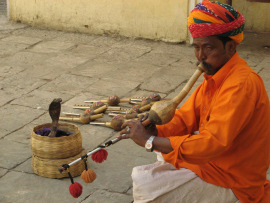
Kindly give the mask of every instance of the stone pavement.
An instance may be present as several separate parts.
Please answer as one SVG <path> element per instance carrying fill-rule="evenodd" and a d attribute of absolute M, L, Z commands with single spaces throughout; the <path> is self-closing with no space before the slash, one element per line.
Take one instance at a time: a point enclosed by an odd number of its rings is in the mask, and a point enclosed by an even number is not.
<path fill-rule="evenodd" d="M 0 157 L 0 202 L 7 203 L 31 202 L 40 203 L 73 202 L 92 203 L 113 203 L 132 202 L 132 183 L 130 175 L 134 166 L 155 162 L 155 155 L 134 144 L 131 140 L 123 140 L 114 145 L 107 148 L 109 155 L 107 160 L 99 165 L 89 159 L 89 167 L 97 173 L 97 178 L 92 184 L 86 184 L 77 176 L 75 180 L 83 185 L 83 193 L 78 199 L 74 199 L 69 193 L 68 189 L 70 182 L 69 178 L 61 179 L 55 179 L 45 178 L 34 174 L 31 167 L 31 159 L 32 155 L 30 140 L 33 127 L 45 123 L 52 122 L 48 113 L 48 107 L 53 98 L 59 97 L 63 98 L 62 111 L 81 113 L 83 111 L 71 109 L 73 104 L 81 104 L 88 99 L 106 98 L 115 94 L 121 97 L 148 96 L 153 92 L 158 92 L 164 98 L 173 98 L 180 90 L 194 71 L 196 60 L 191 46 L 186 44 L 170 44 L 145 40 L 103 36 L 94 36 L 83 34 L 44 30 L 17 23 L 7 21 L 3 14 L 0 18 Z M 262 76 L 269 95 L 270 95 L 270 38 L 269 33 L 260 34 L 246 33 L 246 39 L 238 48 L 240 55 L 245 58 L 251 67 Z M 83 147 L 89 152 L 109 139 L 113 139 L 119 133 L 109 128 L 78 124 L 83 138 Z M 201 77 L 195 85 L 196 86 L 202 81 Z"/>

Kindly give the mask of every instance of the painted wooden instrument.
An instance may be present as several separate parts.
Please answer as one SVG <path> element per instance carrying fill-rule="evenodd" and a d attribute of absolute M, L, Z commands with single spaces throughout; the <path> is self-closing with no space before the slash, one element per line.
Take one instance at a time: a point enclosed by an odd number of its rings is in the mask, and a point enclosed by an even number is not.
<path fill-rule="evenodd" d="M 103 116 L 103 114 L 102 113 L 98 113 L 99 111 L 92 110 L 92 112 L 90 109 L 86 109 L 84 113 L 80 114 L 80 117 L 72 117 L 68 116 L 64 117 L 63 116 L 58 119 L 68 121 L 82 122 L 80 123 L 84 124 L 89 124 L 91 120 L 92 121 L 95 120 L 99 118 L 102 118 Z"/>
<path fill-rule="evenodd" d="M 140 97 L 128 98 L 124 98 L 120 99 L 118 96 L 114 95 L 115 96 L 111 96 L 107 99 L 93 100 L 83 101 L 87 103 L 92 103 L 100 101 L 101 102 L 106 103 L 110 106 L 116 106 L 120 103 L 128 103 L 141 101 L 145 98 L 147 97 Z"/>
<path fill-rule="evenodd" d="M 156 102 L 160 101 L 161 100 L 155 101 L 151 101 L 147 100 L 149 101 L 143 103 L 143 102 L 140 104 L 134 105 L 130 110 L 128 113 L 132 113 L 134 112 L 141 113 L 147 111 L 149 111 L 150 110 L 152 105 Z"/>
<path fill-rule="evenodd" d="M 73 109 L 88 109 L 92 108 L 92 105 L 81 105 L 75 104 L 73 107 Z M 106 111 L 119 111 L 124 109 L 119 106 L 108 106 L 106 105 L 107 108 Z"/>
<path fill-rule="evenodd" d="M 115 116 L 114 116 L 110 122 L 100 121 L 90 122 L 89 124 L 95 125 L 99 125 L 112 128 L 113 129 L 117 131 L 123 130 L 122 129 L 121 127 L 124 122 L 129 121 L 125 119 L 123 115 L 117 115 Z"/>
<path fill-rule="evenodd" d="M 122 116 L 126 119 L 131 119 L 138 118 L 142 115 L 144 115 L 144 113 L 139 113 L 141 114 L 137 113 L 126 113 Z M 107 114 L 110 116 L 116 116 L 120 114 L 112 113 Z"/>
<path fill-rule="evenodd" d="M 152 102 L 160 101 L 161 100 L 161 96 L 159 94 L 155 93 L 153 93 L 153 94 L 149 96 L 149 97 L 142 100 L 139 104 L 140 106 L 144 106 L 151 103 Z"/>
<path fill-rule="evenodd" d="M 138 102 L 143 102 L 145 100 L 153 101 L 157 101 L 161 99 L 160 95 L 156 93 L 154 93 L 149 96 L 150 97 L 142 97 L 124 98 L 120 99 L 118 96 L 114 95 L 115 96 L 111 96 L 107 99 L 93 100 L 84 101 L 84 102 L 89 103 L 99 102 L 108 103 L 109 106 L 116 106 L 120 103 L 132 103 L 136 104 Z"/>

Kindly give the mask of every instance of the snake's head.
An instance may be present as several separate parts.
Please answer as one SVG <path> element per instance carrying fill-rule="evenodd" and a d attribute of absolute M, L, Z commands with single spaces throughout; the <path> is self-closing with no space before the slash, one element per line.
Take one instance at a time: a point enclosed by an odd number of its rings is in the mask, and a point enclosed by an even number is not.
<path fill-rule="evenodd" d="M 49 106 L 49 113 L 53 121 L 54 120 L 58 120 L 60 115 L 61 108 L 61 104 L 62 100 L 61 98 L 55 98 L 51 103 Z"/>
<path fill-rule="evenodd" d="M 62 99 L 60 98 L 56 98 L 51 102 L 54 103 L 61 103 L 62 101 Z"/>

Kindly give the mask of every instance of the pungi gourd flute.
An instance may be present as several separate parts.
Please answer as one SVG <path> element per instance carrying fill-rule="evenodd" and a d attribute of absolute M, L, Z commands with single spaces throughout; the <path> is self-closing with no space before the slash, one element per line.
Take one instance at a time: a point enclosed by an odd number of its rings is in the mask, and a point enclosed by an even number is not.
<path fill-rule="evenodd" d="M 146 126 L 152 123 L 153 124 L 158 124 L 160 125 L 168 123 L 173 117 L 176 109 L 177 107 L 186 96 L 189 92 L 197 80 L 204 71 L 202 64 L 199 64 L 196 70 L 182 90 L 179 92 L 177 96 L 170 100 L 165 100 L 154 103 L 149 112 L 149 116 L 146 120 L 141 123 L 145 126 Z M 119 137 L 109 141 L 104 144 L 97 147 L 97 148 L 78 159 L 68 164 L 64 164 L 59 170 L 61 172 L 65 171 L 63 170 L 68 170 L 70 166 L 78 162 L 78 161 L 85 160 L 88 156 L 92 154 L 92 155 L 97 153 L 102 150 L 105 151 L 103 148 L 107 147 L 119 141 Z M 74 197 L 73 193 L 77 193 L 81 194 L 82 186 L 77 183 L 74 183 L 70 174 L 69 173 L 71 180 L 70 192 Z M 91 170 L 87 176 L 91 176 Z M 107 159 L 107 154 L 106 157 Z"/>

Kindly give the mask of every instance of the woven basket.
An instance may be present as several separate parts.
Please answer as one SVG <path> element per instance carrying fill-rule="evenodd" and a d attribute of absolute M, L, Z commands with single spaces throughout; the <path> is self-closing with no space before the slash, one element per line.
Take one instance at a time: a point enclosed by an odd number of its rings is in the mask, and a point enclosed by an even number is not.
<path fill-rule="evenodd" d="M 33 155 L 32 158 L 32 163 L 31 165 L 34 172 L 37 175 L 49 178 L 61 178 L 68 177 L 68 175 L 67 171 L 63 171 L 61 174 L 58 170 L 64 164 L 68 164 L 86 154 L 86 150 L 83 149 L 80 153 L 73 157 L 68 158 L 64 159 L 51 159 L 41 158 L 37 156 Z M 74 177 L 79 176 L 85 168 L 84 162 L 82 161 L 78 161 L 77 163 L 69 167 L 72 177 Z"/>
<path fill-rule="evenodd" d="M 34 156 L 37 156 L 41 158 L 54 159 L 60 159 L 65 158 L 72 157 L 78 154 L 82 151 L 82 139 L 81 134 L 79 129 L 76 125 L 68 123 L 59 123 L 58 129 L 62 130 L 66 132 L 72 133 L 71 135 L 67 136 L 58 137 L 54 137 L 42 136 L 35 133 L 36 131 L 40 130 L 44 127 L 51 128 L 51 123 L 47 123 L 45 124 L 39 125 L 35 127 L 34 128 L 31 135 L 31 148 Z"/>

